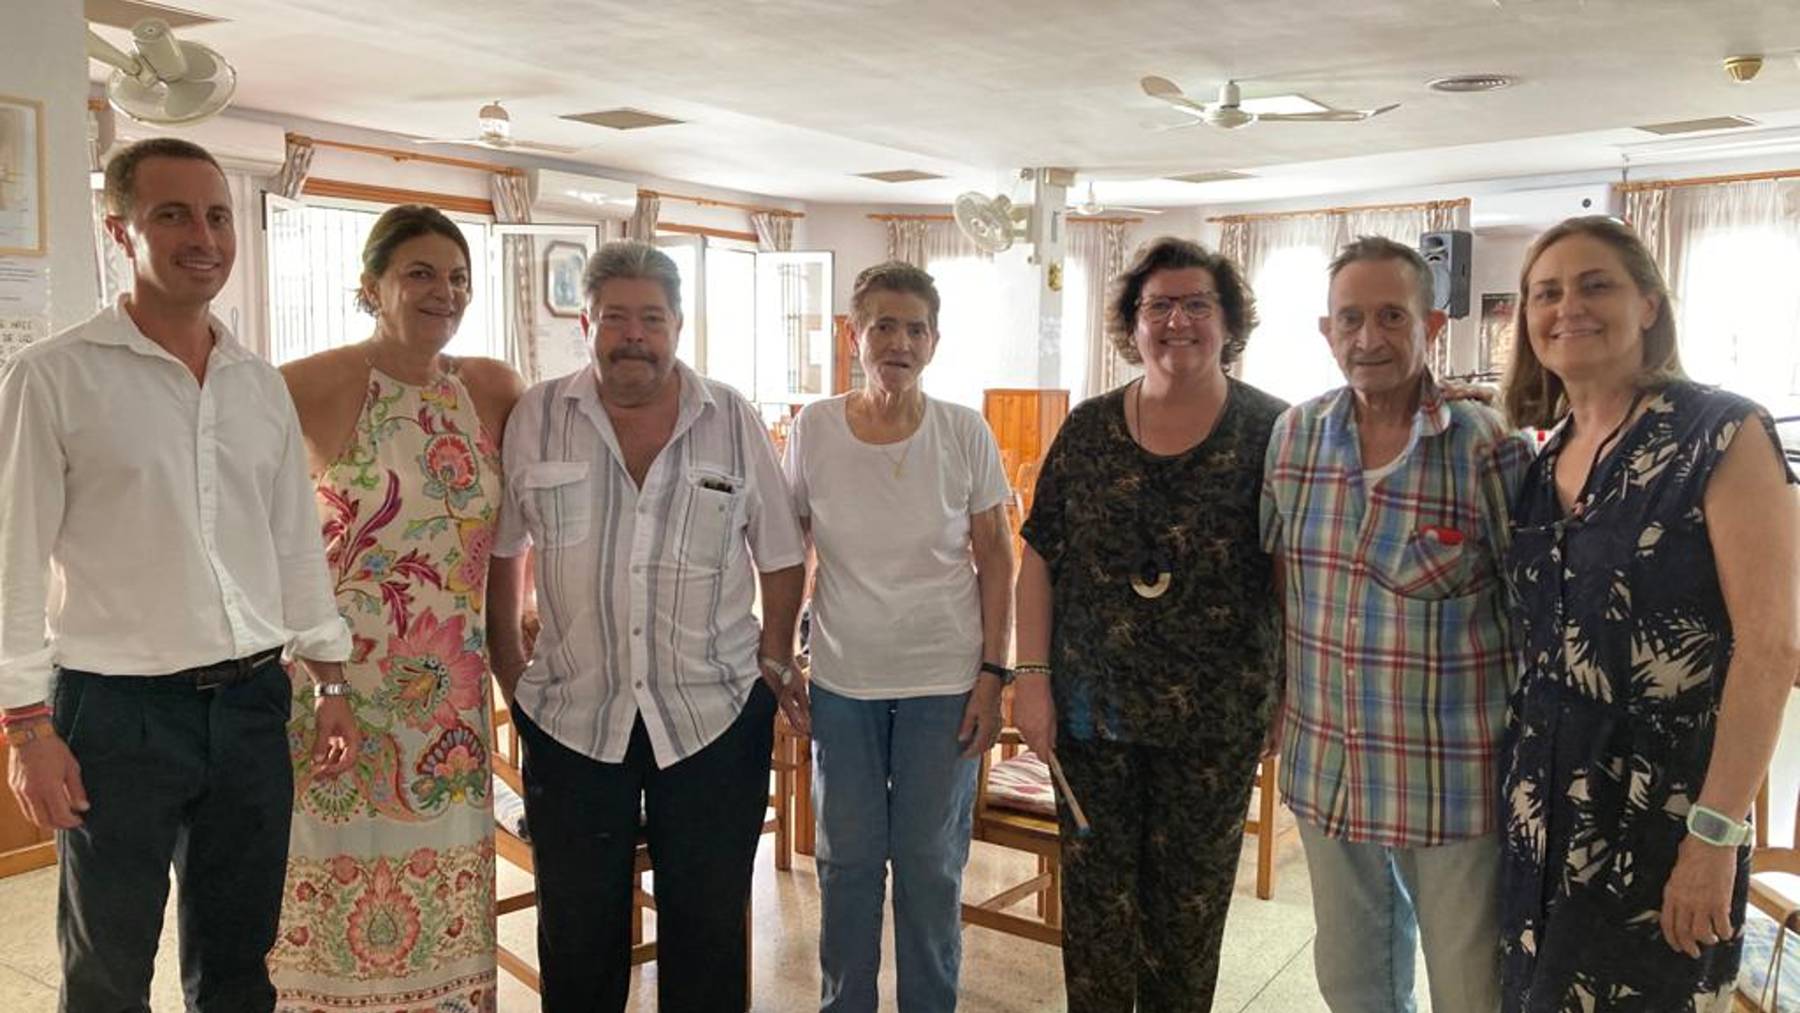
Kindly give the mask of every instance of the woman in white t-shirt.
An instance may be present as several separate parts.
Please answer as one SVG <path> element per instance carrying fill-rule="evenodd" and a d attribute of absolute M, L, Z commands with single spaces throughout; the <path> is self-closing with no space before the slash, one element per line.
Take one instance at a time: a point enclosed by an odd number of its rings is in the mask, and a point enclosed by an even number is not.
<path fill-rule="evenodd" d="M 811 714 L 821 927 L 822 1011 L 875 1011 L 886 869 L 893 865 L 898 1006 L 902 1013 L 954 1010 L 961 951 L 960 886 L 969 846 L 977 759 L 997 737 L 1011 612 L 1012 552 L 1004 505 L 1010 494 L 993 437 L 978 412 L 924 396 L 918 379 L 936 349 L 939 297 L 929 273 L 892 261 L 861 272 L 851 297 L 856 351 L 867 377 L 862 389 L 808 406 L 793 423 L 785 461 L 796 504 L 816 556 L 811 635 Z"/>

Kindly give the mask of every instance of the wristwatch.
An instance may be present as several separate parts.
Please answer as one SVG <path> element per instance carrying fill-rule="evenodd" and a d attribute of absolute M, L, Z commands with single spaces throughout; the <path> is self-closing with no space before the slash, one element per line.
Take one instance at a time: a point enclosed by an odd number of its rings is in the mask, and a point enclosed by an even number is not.
<path fill-rule="evenodd" d="M 996 675 L 1000 680 L 1003 687 L 1012 684 L 1015 678 L 1014 670 L 993 662 L 983 661 L 978 668 L 980 672 Z"/>
<path fill-rule="evenodd" d="M 352 692 L 352 687 L 348 681 L 334 681 L 315 684 L 314 688 L 315 698 L 348 697 Z"/>
<path fill-rule="evenodd" d="M 1735 847 L 1751 840 L 1753 833 L 1752 824 L 1747 821 L 1737 821 L 1711 808 L 1696 804 L 1691 806 L 1685 823 L 1690 834 L 1706 843 L 1723 847 Z"/>
<path fill-rule="evenodd" d="M 22 746 L 31 742 L 50 737 L 54 734 L 54 725 L 49 717 L 44 717 L 16 722 L 5 727 L 0 733 L 0 740 L 13 747 Z"/>

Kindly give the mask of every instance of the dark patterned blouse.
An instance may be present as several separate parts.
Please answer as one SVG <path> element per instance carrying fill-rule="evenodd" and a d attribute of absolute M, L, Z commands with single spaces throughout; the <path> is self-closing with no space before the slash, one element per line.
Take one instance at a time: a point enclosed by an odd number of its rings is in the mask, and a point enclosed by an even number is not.
<path fill-rule="evenodd" d="M 1508 570 L 1519 597 L 1524 663 L 1504 752 L 1502 894 L 1504 1009 L 1511 1011 L 1707 1011 L 1734 982 L 1741 945 L 1734 939 L 1706 948 L 1694 959 L 1671 950 L 1661 937 L 1658 916 L 1690 807 L 1699 796 L 1708 766 L 1733 641 L 1702 505 L 1708 480 L 1742 425 L 1763 429 L 1781 461 L 1772 424 L 1758 406 L 1740 397 L 1683 381 L 1649 395 L 1647 409 L 1588 478 L 1593 497 L 1577 517 L 1564 515 L 1553 484 L 1563 433 L 1555 435 L 1527 475 L 1516 504 Z M 1741 848 L 1732 909 L 1734 924 L 1742 925 L 1750 848 Z"/>
<path fill-rule="evenodd" d="M 1129 434 L 1125 416 L 1126 386 L 1082 403 L 1070 415 L 1047 455 L 1022 536 L 1048 565 L 1053 597 L 1052 684 L 1061 735 L 1170 747 L 1205 742 L 1258 745 L 1272 710 L 1279 663 L 1279 612 L 1272 586 L 1272 564 L 1260 545 L 1259 523 L 1262 465 L 1273 425 L 1286 403 L 1230 378 L 1226 405 L 1208 438 L 1183 454 L 1165 457 L 1146 452 Z M 1164 594 L 1149 599 L 1134 591 L 1131 579 L 1146 565 L 1171 576 Z"/>

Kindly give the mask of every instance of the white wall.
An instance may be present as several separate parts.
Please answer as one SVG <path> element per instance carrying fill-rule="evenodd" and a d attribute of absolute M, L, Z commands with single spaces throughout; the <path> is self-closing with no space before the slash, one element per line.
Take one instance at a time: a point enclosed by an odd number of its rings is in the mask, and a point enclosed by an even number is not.
<path fill-rule="evenodd" d="M 43 101 L 45 117 L 48 268 L 50 280 L 50 328 L 52 332 L 77 324 L 94 313 L 96 282 L 86 135 L 87 78 L 84 45 L 85 23 L 79 3 L 43 3 L 38 0 L 0 0 L 0 94 Z"/>

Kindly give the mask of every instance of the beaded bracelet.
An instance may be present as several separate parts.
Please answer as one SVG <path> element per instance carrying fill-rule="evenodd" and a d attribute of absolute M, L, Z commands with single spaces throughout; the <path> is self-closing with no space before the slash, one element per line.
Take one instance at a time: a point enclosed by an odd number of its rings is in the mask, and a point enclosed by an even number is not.
<path fill-rule="evenodd" d="M 1030 674 L 1051 675 L 1052 669 L 1050 665 L 1043 663 L 1019 663 L 1014 665 L 1014 672 L 1019 675 Z"/>

